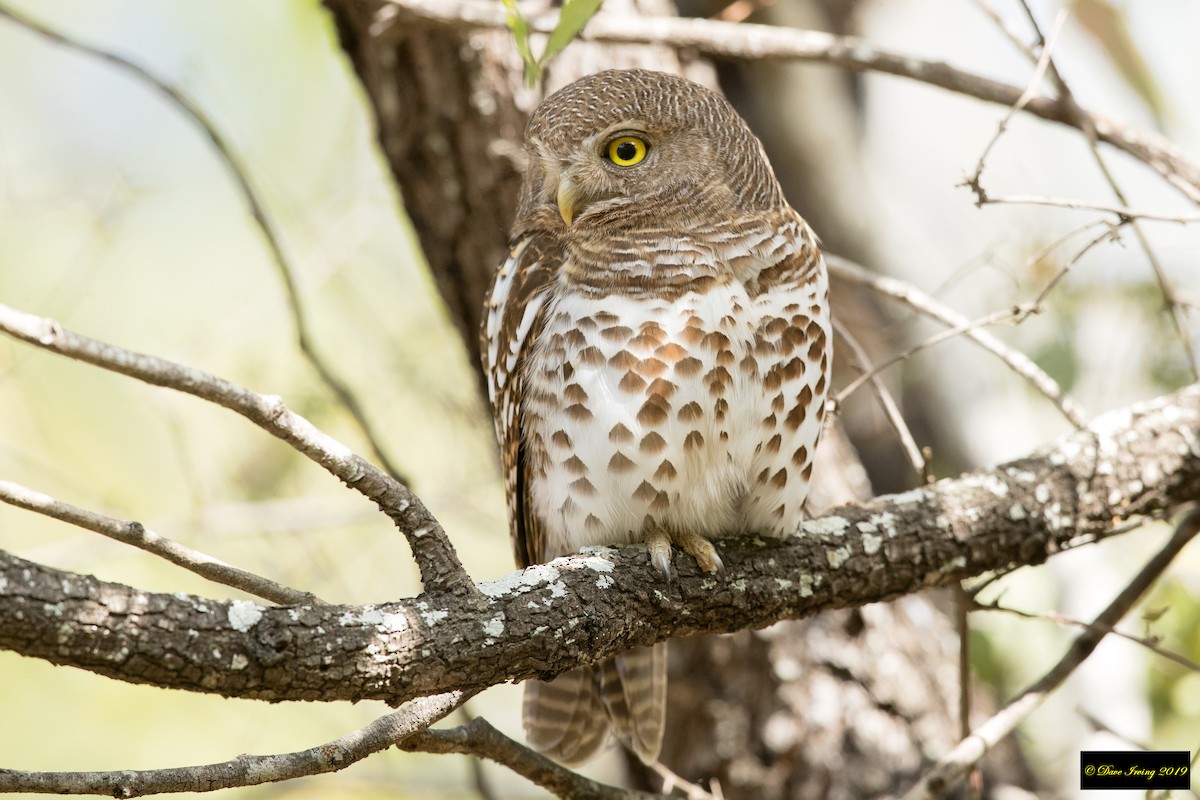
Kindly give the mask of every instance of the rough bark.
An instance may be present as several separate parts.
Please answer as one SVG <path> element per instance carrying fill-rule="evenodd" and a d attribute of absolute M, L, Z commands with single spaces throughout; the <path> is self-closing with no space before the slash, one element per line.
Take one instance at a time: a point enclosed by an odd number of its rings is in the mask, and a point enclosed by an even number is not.
<path fill-rule="evenodd" d="M 479 585 L 477 600 L 448 591 L 375 606 L 264 607 L 245 601 L 219 602 L 187 595 L 149 593 L 0 554 L 0 648 L 132 682 L 266 700 L 404 700 L 458 689 L 472 690 L 507 681 L 550 676 L 636 646 L 687 634 L 739 631 L 834 608 L 856 607 L 1018 565 L 1036 564 L 1076 542 L 1106 535 L 1132 516 L 1167 511 L 1196 498 L 1200 482 L 1200 383 L 1169 396 L 1103 416 L 1092 425 L 1027 458 L 906 493 L 844 507 L 806 524 L 804 535 L 781 540 L 741 539 L 721 542 L 726 575 L 703 574 L 687 557 L 678 557 L 676 576 L 668 586 L 649 564 L 643 548 L 599 548 Z"/>

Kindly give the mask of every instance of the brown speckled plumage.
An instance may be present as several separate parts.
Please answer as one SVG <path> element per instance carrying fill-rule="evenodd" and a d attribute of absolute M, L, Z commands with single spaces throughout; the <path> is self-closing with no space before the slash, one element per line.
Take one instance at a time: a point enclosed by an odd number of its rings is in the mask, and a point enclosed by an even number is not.
<path fill-rule="evenodd" d="M 529 159 L 509 257 L 498 272 L 487 307 L 482 353 L 502 451 L 513 543 L 520 566 L 547 561 L 586 545 L 647 542 L 654 565 L 669 575 L 672 542 L 712 571 L 722 566 L 710 539 L 742 532 L 786 536 L 800 525 L 831 369 L 827 278 L 814 235 L 785 200 L 757 140 L 727 102 L 707 89 L 667 74 L 632 70 L 604 72 L 582 79 L 549 97 L 532 115 L 526 134 Z M 655 760 L 662 738 L 666 650 L 660 645 L 526 686 L 525 723 L 530 744 L 567 764 L 585 760 L 603 744 L 610 729 L 645 761 Z M 641 162 L 622 167 L 608 145 L 621 137 L 634 137 L 646 145 Z"/>

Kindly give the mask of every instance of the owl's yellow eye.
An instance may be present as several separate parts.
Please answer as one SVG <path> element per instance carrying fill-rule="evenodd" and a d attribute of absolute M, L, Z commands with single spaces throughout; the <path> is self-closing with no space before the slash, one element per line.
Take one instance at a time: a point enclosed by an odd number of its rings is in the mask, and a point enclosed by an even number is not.
<path fill-rule="evenodd" d="M 616 165 L 625 167 L 637 165 L 647 156 L 647 145 L 645 141 L 639 138 L 631 136 L 621 136 L 611 141 L 607 147 L 607 157 Z"/>

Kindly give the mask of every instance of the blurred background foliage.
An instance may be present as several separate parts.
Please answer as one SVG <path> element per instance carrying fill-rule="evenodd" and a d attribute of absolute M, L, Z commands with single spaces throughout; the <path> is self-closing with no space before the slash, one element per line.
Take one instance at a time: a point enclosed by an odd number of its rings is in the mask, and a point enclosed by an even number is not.
<path fill-rule="evenodd" d="M 463 348 L 441 310 L 374 138 L 361 93 L 318 1 L 5 0 L 5 4 L 81 41 L 119 54 L 184 92 L 212 119 L 243 162 L 295 269 L 318 347 L 358 394 L 390 454 L 449 532 L 470 574 L 482 581 L 512 568 L 490 426 Z M 285 399 L 289 406 L 362 454 L 368 451 L 357 429 L 303 361 L 279 276 L 230 176 L 195 125 L 126 72 L 43 40 L 0 18 L 0 301 L 99 339 L 176 360 Z M 0 475 L 75 504 L 138 521 L 203 551 L 339 603 L 378 602 L 416 592 L 416 573 L 401 537 L 373 507 L 272 437 L 205 403 L 0 340 Z M 850 79 L 819 67 L 791 65 L 743 69 L 741 90 L 761 84 L 780 94 L 758 98 L 754 125 L 777 151 L 812 74 L 854 81 L 856 137 L 829 142 L 830 162 L 819 167 L 842 187 L 828 203 L 851 211 L 846 226 L 822 234 L 837 249 L 867 251 L 881 269 L 909 280 L 970 316 L 1029 299 L 1097 230 L 1048 246 L 1096 216 L 1068 210 L 1007 206 L 977 209 L 959 182 L 971 171 L 1003 110 L 917 84 L 872 75 Z M 0 766 L 26 769 L 145 769 L 308 748 L 385 712 L 383 705 L 264 704 L 130 686 L 0 652 Z M 1161 393 L 1193 379 L 1145 258 L 1129 234 L 1085 254 L 1039 316 L 996 332 L 1039 362 L 1093 413 Z M 1200 109 L 1193 82 L 1200 69 L 1200 6 L 1181 0 L 1146 3 L 1080 0 L 1055 55 L 1083 107 L 1161 131 L 1186 151 L 1200 154 Z M 1200 750 L 1200 674 L 1124 641 L 1107 641 L 1064 690 L 1021 729 L 1026 750 L 1047 779 L 1071 794 L 1076 751 L 1130 741 L 1166 749 Z M 886 375 L 898 395 L 938 421 L 935 467 L 939 475 L 1020 455 L 1068 429 L 1060 414 L 1013 375 L 966 342 L 953 342 L 920 354 Z M 1024 85 L 1031 67 L 968 0 L 918 12 L 899 0 L 873 0 L 838 18 L 831 2 L 796 3 L 804 22 L 818 28 L 843 18 L 871 41 Z M 0 505 L 0 546 L 27 558 L 152 590 L 230 597 L 230 591 L 88 532 Z M 1087 618 L 1110 599 L 1162 539 L 1160 529 L 1059 556 L 1046 568 L 1017 571 L 991 591 L 1010 606 Z M 1111 195 L 1079 134 L 1018 117 L 989 159 L 984 182 L 996 194 L 1051 194 L 1111 204 Z M 386 753 L 334 775 L 228 792 L 221 796 L 458 797 L 474 793 L 465 759 Z M 1060 654 L 1068 629 L 991 612 L 972 616 L 975 664 L 983 684 L 1003 697 L 1040 675 Z M 1200 662 L 1200 554 L 1192 548 L 1143 606 L 1158 613 L 1125 627 Z M 1164 268 L 1186 298 L 1197 298 L 1198 226 L 1147 225 Z M 1195 212 L 1158 178 L 1123 156 L 1109 155 L 1113 170 L 1136 206 L 1168 214 Z M 472 709 L 516 736 L 519 689 L 499 686 L 472 702 Z M 900 314 L 875 333 L 889 345 L 918 341 L 934 329 Z M 500 796 L 539 796 L 527 783 L 489 766 Z M 887 489 L 913 485 L 912 474 L 875 476 Z M 1033 5 L 1047 24 L 1060 5 L 1050 1 Z"/>

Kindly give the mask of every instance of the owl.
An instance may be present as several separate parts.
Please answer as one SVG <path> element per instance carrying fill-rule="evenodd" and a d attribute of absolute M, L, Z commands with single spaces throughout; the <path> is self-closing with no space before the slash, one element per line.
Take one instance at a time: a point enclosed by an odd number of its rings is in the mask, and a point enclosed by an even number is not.
<path fill-rule="evenodd" d="M 725 99 L 708 89 L 672 75 L 642 70 L 613 70 L 588 76 L 549 96 L 531 115 L 526 132 L 527 165 L 507 259 L 496 274 L 486 305 L 481 351 L 502 459 L 512 540 L 519 567 L 545 562 L 589 545 L 643 544 L 667 586 L 676 546 L 708 571 L 724 570 L 713 540 L 741 533 L 783 536 L 798 530 L 823 417 L 831 363 L 827 276 L 814 233 L 785 200 L 759 141 Z M 565 765 L 591 757 L 613 734 L 647 764 L 657 760 L 664 728 L 666 650 L 662 643 L 526 685 L 523 718 L 529 744 Z"/>

